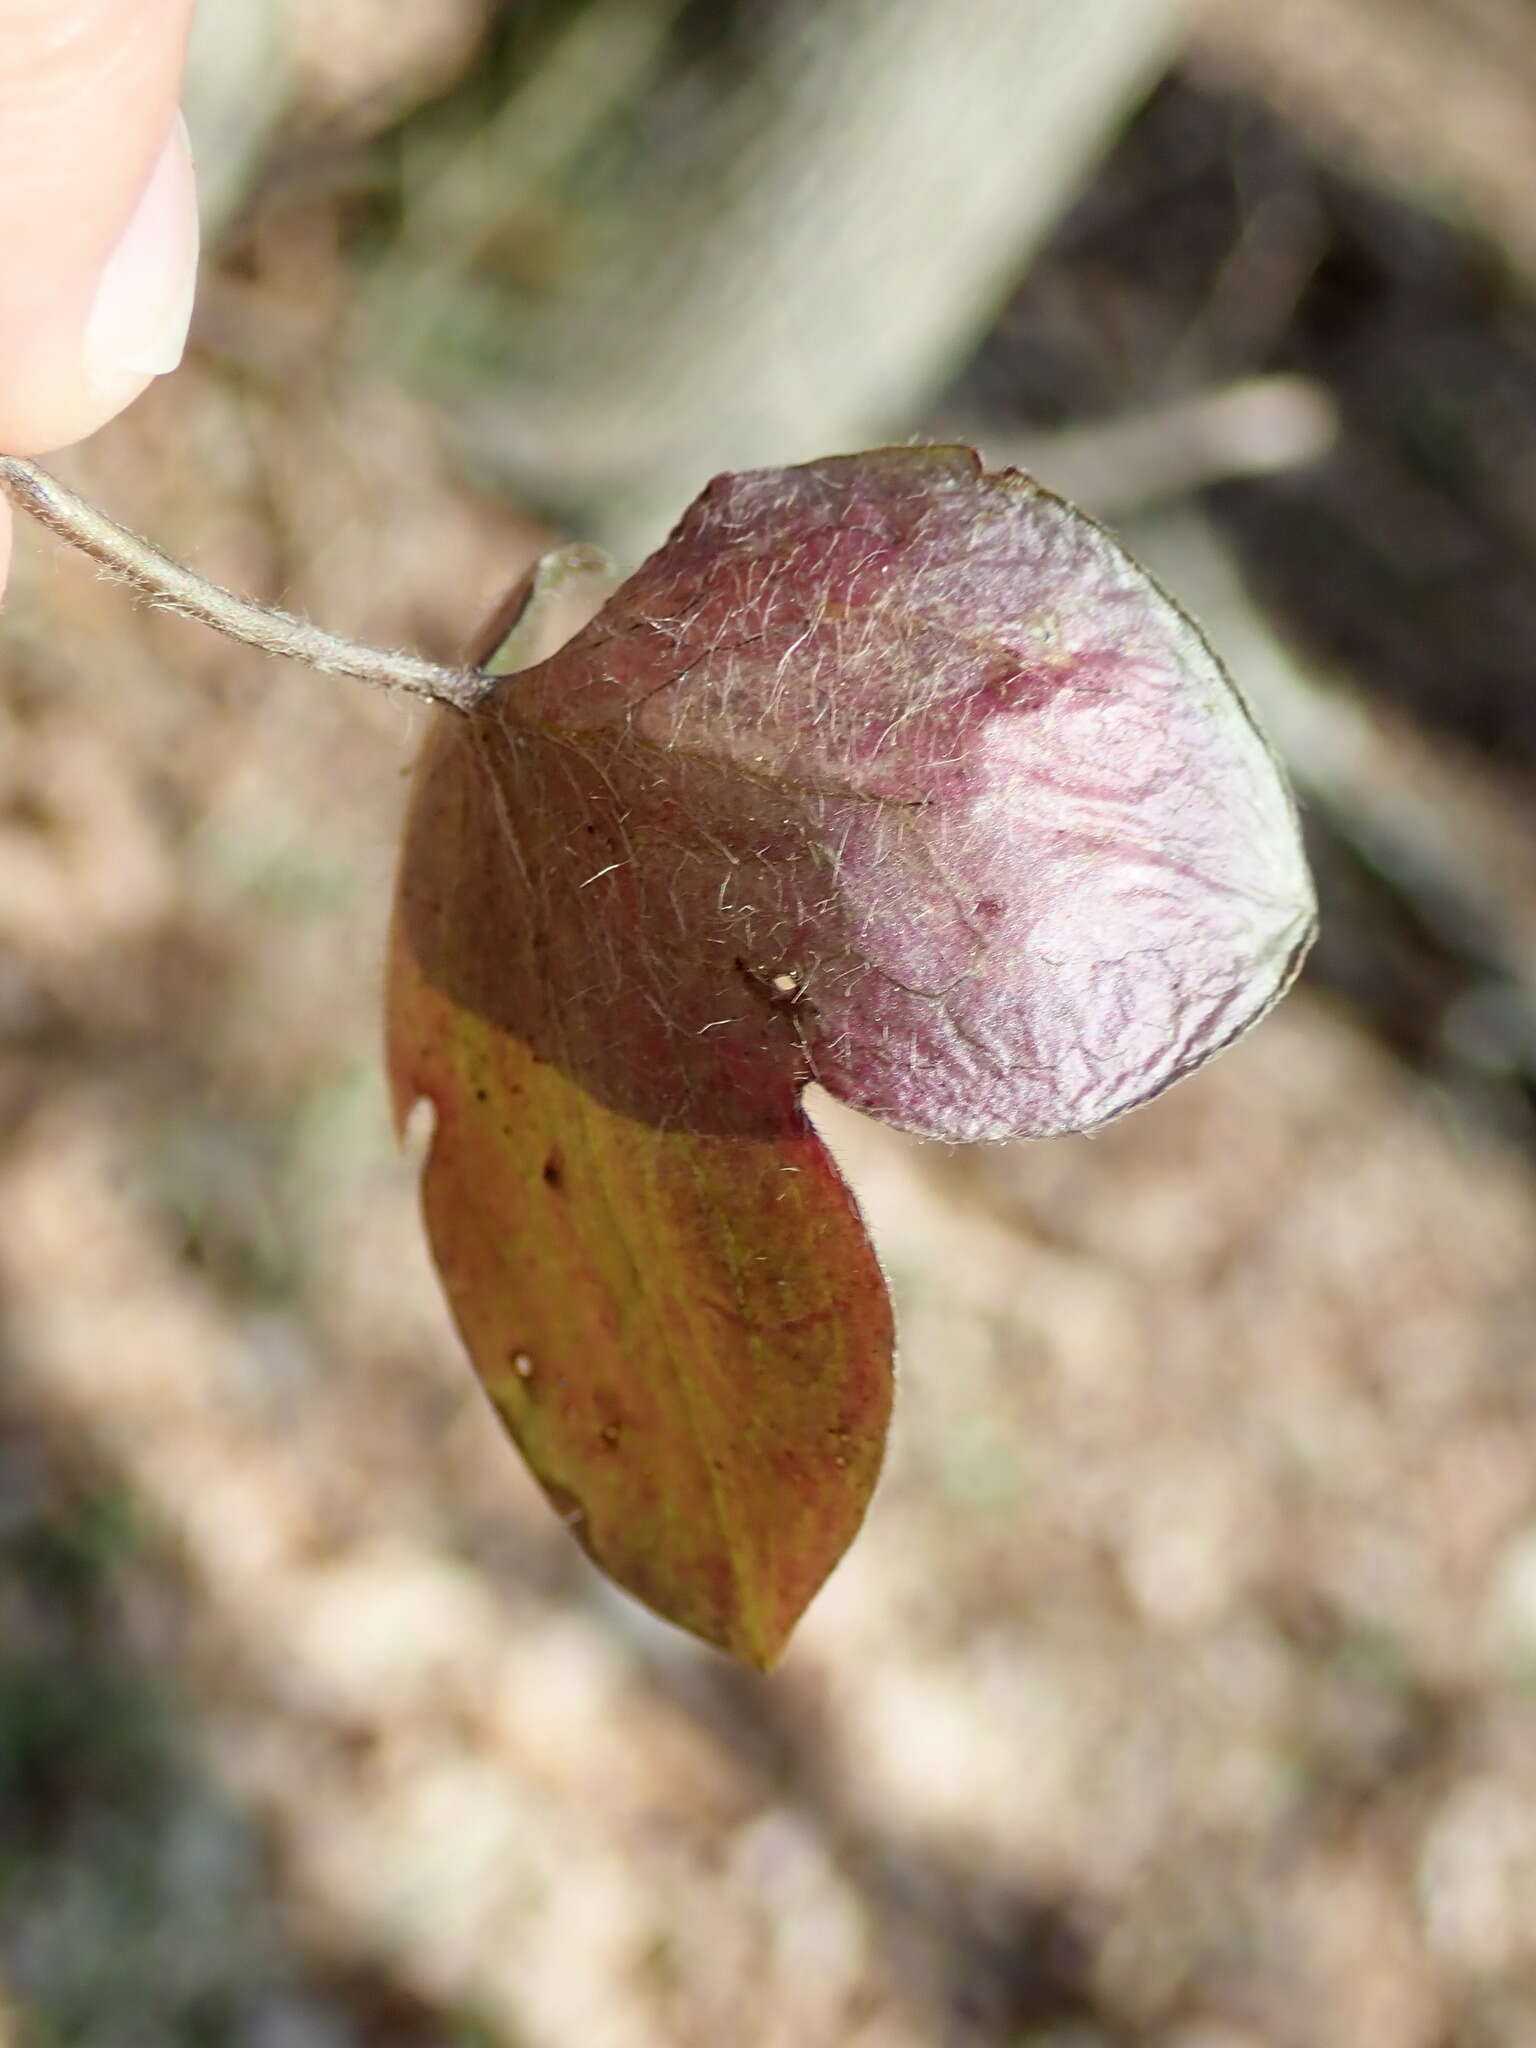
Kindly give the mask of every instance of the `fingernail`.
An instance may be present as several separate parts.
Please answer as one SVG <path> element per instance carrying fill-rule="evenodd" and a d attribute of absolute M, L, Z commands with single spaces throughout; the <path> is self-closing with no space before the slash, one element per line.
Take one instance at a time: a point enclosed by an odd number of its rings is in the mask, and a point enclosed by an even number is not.
<path fill-rule="evenodd" d="M 184 351 L 195 289 L 199 241 L 194 174 L 187 130 L 179 113 L 129 222 L 102 273 L 84 336 L 85 367 L 93 383 L 108 395 L 137 379 L 175 370 Z"/>

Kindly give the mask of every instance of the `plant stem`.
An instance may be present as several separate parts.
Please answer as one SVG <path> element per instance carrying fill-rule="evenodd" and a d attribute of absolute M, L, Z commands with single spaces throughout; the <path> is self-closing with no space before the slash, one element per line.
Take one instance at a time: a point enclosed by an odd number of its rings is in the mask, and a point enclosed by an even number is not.
<path fill-rule="evenodd" d="M 0 488 L 16 504 L 113 574 L 129 582 L 152 601 L 270 654 L 299 661 L 317 670 L 351 677 L 468 713 L 485 694 L 493 680 L 473 670 L 447 668 L 409 654 L 379 649 L 339 638 L 279 610 L 252 603 L 199 576 L 116 523 L 31 462 L 0 455 Z"/>

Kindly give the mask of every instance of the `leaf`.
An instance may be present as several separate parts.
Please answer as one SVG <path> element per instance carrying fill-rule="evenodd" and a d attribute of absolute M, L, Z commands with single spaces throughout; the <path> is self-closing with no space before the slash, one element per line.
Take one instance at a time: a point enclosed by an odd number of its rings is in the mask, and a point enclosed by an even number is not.
<path fill-rule="evenodd" d="M 889 1410 L 892 1330 L 885 1288 L 852 1199 L 800 1108 L 789 1062 L 738 1087 L 739 1045 L 725 1037 L 686 1042 L 622 982 L 628 961 L 583 961 L 581 886 L 563 851 L 594 839 L 604 794 L 573 771 L 561 747 L 513 746 L 495 730 L 468 735 L 445 723 L 434 736 L 415 803 L 390 985 L 391 1063 L 400 1114 L 425 1094 L 439 1111 L 422 1193 L 428 1230 L 448 1298 L 486 1389 L 557 1509 L 603 1569 L 659 1612 L 705 1639 L 765 1667 L 856 1530 L 878 1471 Z M 633 1060 L 641 1071 L 634 1088 L 594 1085 L 602 1065 Z M 509 863 L 510 816 L 518 816 L 518 863 Z M 466 948 L 468 974 L 454 974 L 453 945 Z M 594 984 L 588 1012 L 574 976 Z"/>
<path fill-rule="evenodd" d="M 1288 794 L 1261 737 L 1195 628 L 1096 525 L 1018 474 L 985 475 L 968 449 L 897 449 L 715 480 L 664 545 L 568 645 L 433 736 L 408 824 L 394 939 L 390 1060 L 400 1110 L 430 1095 L 439 1119 L 423 1191 L 432 1246 L 472 1357 L 531 1465 L 600 1565 L 685 1628 L 766 1663 L 856 1527 L 876 1473 L 889 1396 L 890 1312 L 855 1209 L 797 1103 L 806 1078 L 901 1127 L 950 1140 L 1083 1130 L 1149 1097 L 1228 1042 L 1279 997 L 1312 931 L 1312 896 Z"/>

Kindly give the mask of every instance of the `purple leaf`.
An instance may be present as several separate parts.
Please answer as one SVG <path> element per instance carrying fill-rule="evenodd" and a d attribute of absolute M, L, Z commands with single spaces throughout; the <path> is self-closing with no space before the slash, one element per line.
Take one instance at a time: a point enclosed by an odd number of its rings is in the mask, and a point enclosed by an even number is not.
<path fill-rule="evenodd" d="M 425 762 L 408 832 L 396 926 L 391 1056 L 400 1103 L 431 1094 L 442 1120 L 427 1180 L 429 1227 L 461 1329 L 509 1424 L 602 1563 L 663 1611 L 751 1656 L 770 1656 L 856 1523 L 875 1472 L 887 1390 L 889 1328 L 876 1267 L 796 1097 L 806 1079 L 905 1129 L 952 1140 L 1084 1130 L 1148 1098 L 1228 1043 L 1284 992 L 1312 936 L 1314 905 L 1289 794 L 1263 739 L 1196 628 L 1096 524 L 1015 472 L 988 477 L 968 449 L 912 447 L 716 479 L 665 544 L 558 654 L 502 683 L 471 718 L 443 727 Z M 534 1356 L 531 1329 L 561 1397 L 538 1408 L 509 1359 Z M 622 1440 L 636 1463 L 624 1475 L 608 1453 Z"/>

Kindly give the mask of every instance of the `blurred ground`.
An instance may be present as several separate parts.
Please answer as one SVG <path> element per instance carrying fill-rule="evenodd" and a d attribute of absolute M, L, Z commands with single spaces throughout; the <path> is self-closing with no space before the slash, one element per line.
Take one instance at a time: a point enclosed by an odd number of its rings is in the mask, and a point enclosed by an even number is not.
<path fill-rule="evenodd" d="M 43 541 L 26 548 L 0 666 L 0 2035 L 41 2044 L 581 2048 L 1519 2048 L 1536 2039 L 1536 1175 L 1524 970 L 1530 923 L 1536 326 L 1524 251 L 1536 247 L 1536 117 L 1507 81 L 1536 74 L 1536 27 L 1495 0 L 1276 0 L 1262 15 L 1223 4 L 1074 207 L 951 398 L 1009 436 L 1060 431 L 1275 371 L 1311 379 L 1341 423 L 1326 459 L 1207 491 L 1203 505 L 1332 697 L 1367 711 L 1400 834 L 1385 850 L 1336 803 L 1311 808 L 1329 935 L 1310 983 L 1216 1067 L 1094 1140 L 946 1153 L 826 1112 L 899 1293 L 904 1373 L 889 1467 L 867 1528 L 770 1680 L 735 1673 L 598 1583 L 501 1440 L 445 1321 L 382 1103 L 376 1007 L 393 840 L 420 716 L 340 683 L 269 667 L 140 608 Z M 209 572 L 369 638 L 451 655 L 541 536 L 494 466 L 464 453 L 476 349 L 403 365 L 376 327 L 412 161 L 475 129 L 496 79 L 537 75 L 562 11 L 350 4 L 300 8 L 274 110 L 227 172 L 226 228 L 189 366 L 69 466 L 103 501 Z M 600 179 L 531 181 L 492 256 L 522 286 L 561 257 Z M 642 128 L 666 36 L 703 37 L 710 10 L 591 10 L 630 68 L 619 120 Z M 1463 90 L 1413 97 L 1411 65 L 1452 49 Z M 1463 866 L 1427 878 L 1448 819 Z M 1491 152 L 1468 105 L 1504 108 Z"/>

